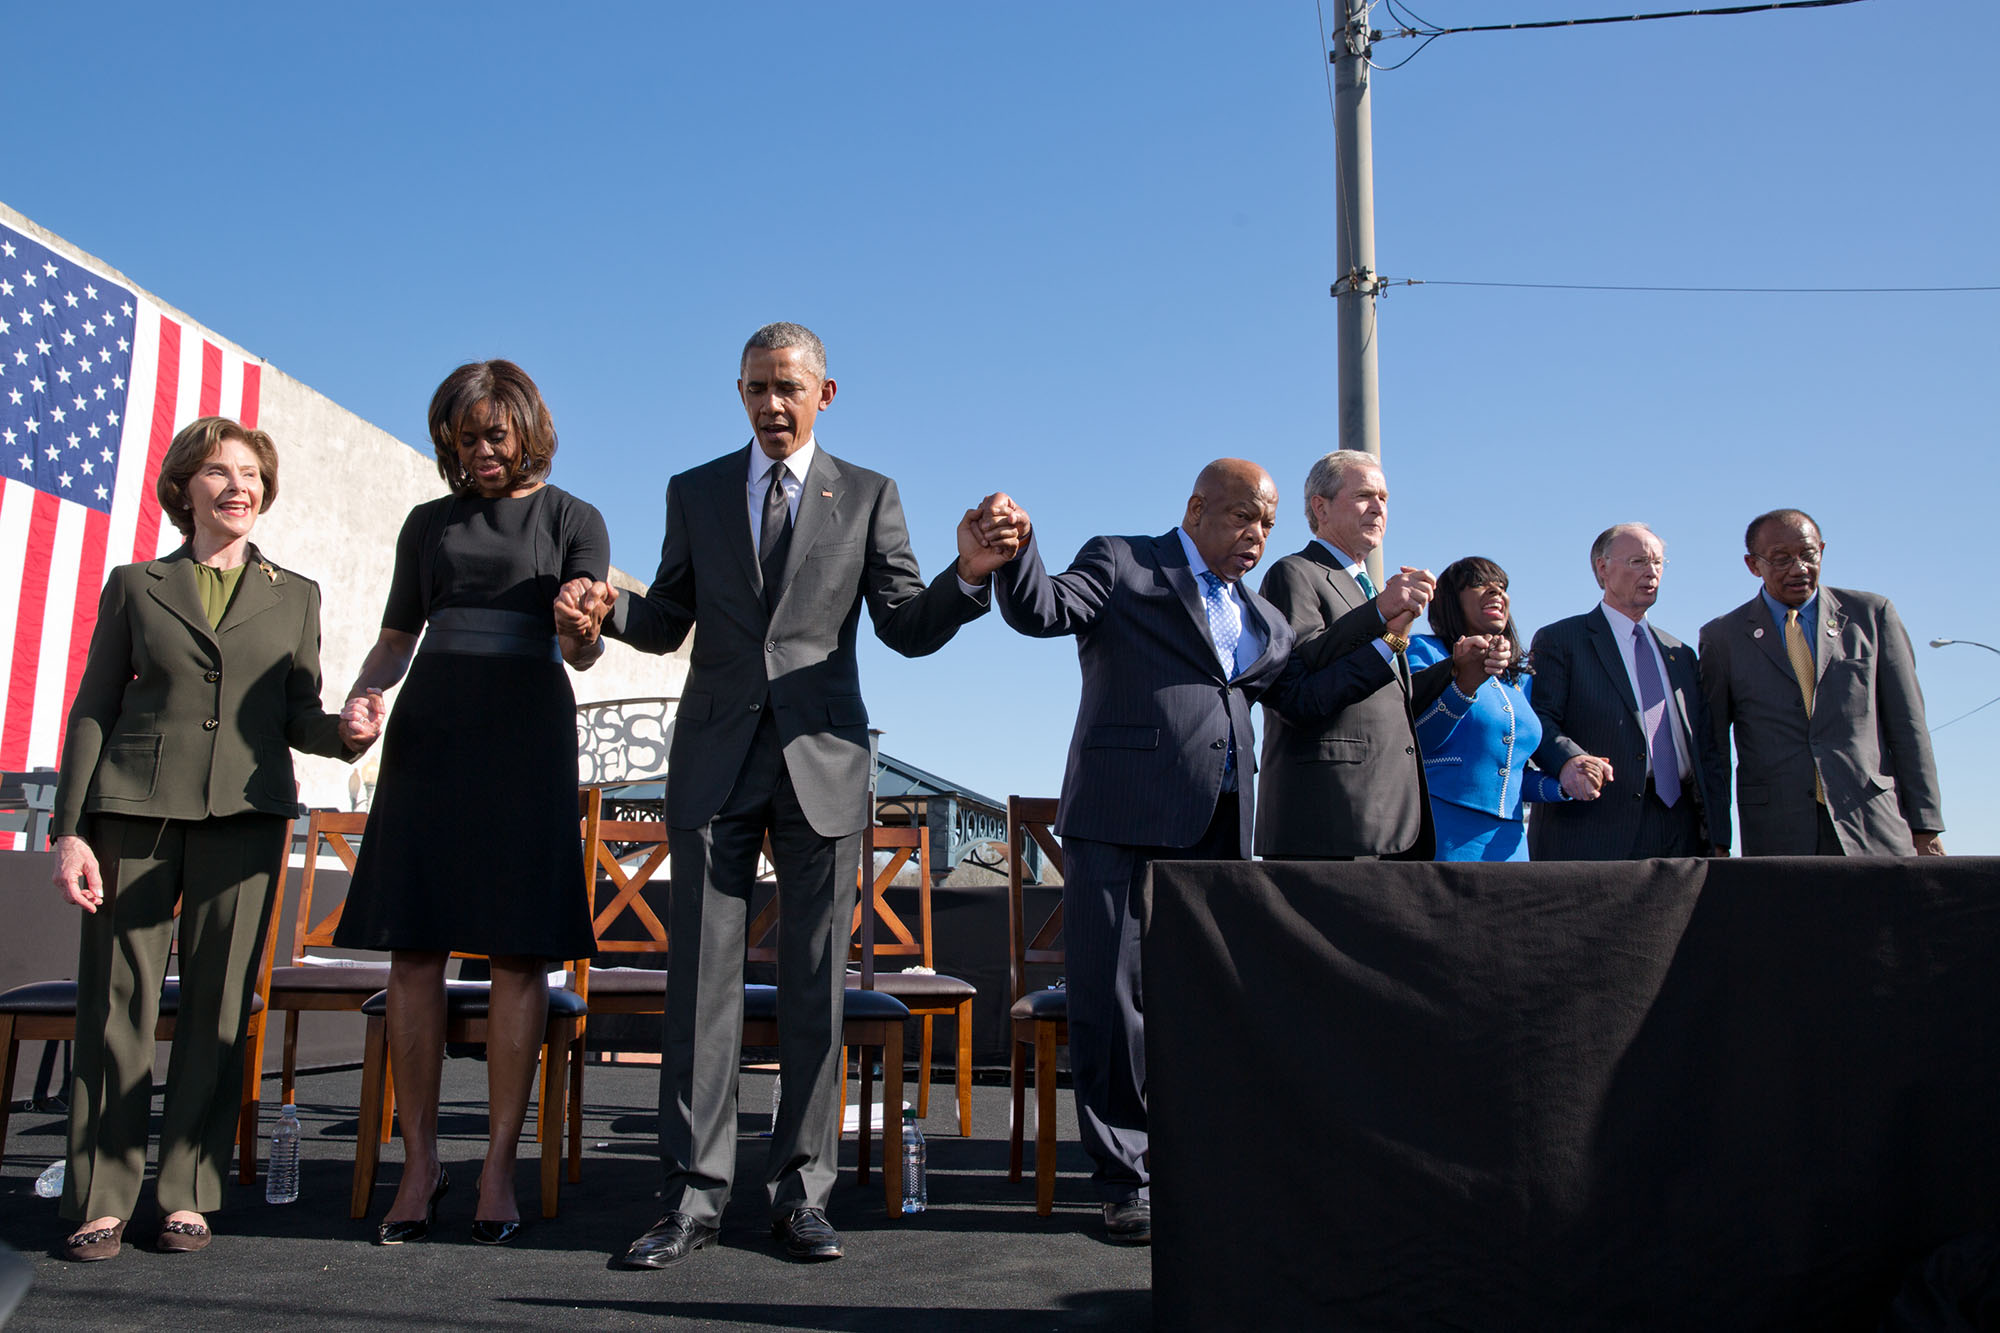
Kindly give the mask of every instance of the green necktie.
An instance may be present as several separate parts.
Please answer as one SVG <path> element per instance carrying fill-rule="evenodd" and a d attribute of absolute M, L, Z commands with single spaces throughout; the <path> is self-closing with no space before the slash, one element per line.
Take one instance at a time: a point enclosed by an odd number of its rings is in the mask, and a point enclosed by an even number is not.
<path fill-rule="evenodd" d="M 1374 599 L 1378 594 L 1378 590 L 1364 567 L 1355 570 L 1354 577 L 1367 598 Z"/>

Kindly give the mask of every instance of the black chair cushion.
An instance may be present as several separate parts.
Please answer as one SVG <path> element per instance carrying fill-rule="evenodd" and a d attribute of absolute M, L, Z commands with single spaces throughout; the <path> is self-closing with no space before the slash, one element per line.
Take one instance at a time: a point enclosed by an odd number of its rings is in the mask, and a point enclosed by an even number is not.
<path fill-rule="evenodd" d="M 878 992 L 894 995 L 904 1000 L 930 1003 L 953 1002 L 976 998 L 976 987 L 961 979 L 945 975 L 904 972 L 885 972 L 877 971 L 874 983 Z M 857 980 L 860 974 L 849 972 L 850 981 Z"/>
<path fill-rule="evenodd" d="M 909 1017 L 909 1008 L 899 1000 L 881 991 L 847 989 L 844 993 L 843 1015 L 845 1019 L 860 1020 L 905 1019 Z M 745 985 L 744 1017 L 751 1020 L 775 1021 L 777 1017 L 777 991 L 775 986 Z"/>
<path fill-rule="evenodd" d="M 378 964 L 354 965 L 310 965 L 273 967 L 271 989 L 274 994 L 292 991 L 319 993 L 360 992 L 369 993 L 384 989 L 389 981 L 389 966 Z"/>
<path fill-rule="evenodd" d="M 77 1005 L 77 986 L 75 982 L 66 980 L 29 983 L 0 992 L 0 1012 L 39 1017 L 74 1015 Z M 163 1018 L 177 1016 L 180 985 L 177 979 L 169 979 L 163 984 L 159 1014 Z M 251 1013 L 261 1012 L 264 1007 L 263 997 L 252 995 Z"/>
<path fill-rule="evenodd" d="M 1011 1007 L 1010 1014 L 1013 1019 L 1031 1019 L 1043 1022 L 1067 1022 L 1067 993 L 1065 988 L 1032 990 Z"/>
<path fill-rule="evenodd" d="M 482 1018 L 488 1015 L 490 1004 L 490 987 L 484 983 L 450 982 L 447 986 L 447 1017 L 466 1018 Z M 587 1017 L 588 1007 L 580 995 L 566 988 L 551 986 L 549 992 L 549 1017 Z M 387 993 L 386 989 L 368 998 L 361 1006 L 361 1013 L 372 1017 L 386 1015 Z"/>

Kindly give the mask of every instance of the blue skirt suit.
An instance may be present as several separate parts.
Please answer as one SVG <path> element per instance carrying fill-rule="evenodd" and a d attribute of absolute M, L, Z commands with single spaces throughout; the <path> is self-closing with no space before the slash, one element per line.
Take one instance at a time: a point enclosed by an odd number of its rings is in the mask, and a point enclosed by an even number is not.
<path fill-rule="evenodd" d="M 1469 699 L 1453 683 L 1415 720 L 1436 832 L 1437 861 L 1527 861 L 1525 801 L 1566 801 L 1559 782 L 1530 766 L 1529 757 L 1540 743 L 1544 729 L 1530 702 L 1532 676 L 1524 675 L 1511 685 L 1504 677 L 1488 678 Z M 1450 657 L 1440 638 L 1426 635 L 1412 638 L 1407 654 L 1412 672 Z"/>

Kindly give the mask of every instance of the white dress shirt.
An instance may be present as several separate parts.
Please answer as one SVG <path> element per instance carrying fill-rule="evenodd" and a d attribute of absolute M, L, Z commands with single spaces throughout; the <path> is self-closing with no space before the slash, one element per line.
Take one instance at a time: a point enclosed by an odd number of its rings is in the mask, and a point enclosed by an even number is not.
<path fill-rule="evenodd" d="M 1656 639 L 1648 626 L 1648 632 L 1642 635 L 1646 650 L 1652 655 L 1662 684 L 1679 766 L 1684 785 L 1692 780 L 1691 757 L 1688 738 L 1674 702 L 1673 687 Z M 1648 622 L 1634 620 L 1604 602 L 1600 606 L 1614 635 L 1635 701 L 1644 699 L 1638 678 L 1634 627 Z"/>
<path fill-rule="evenodd" d="M 1359 583 L 1365 571 L 1364 563 L 1351 557 L 1328 540 L 1316 535 L 1312 539 L 1330 553 L 1341 568 Z M 1395 666 L 1395 653 L 1385 641 L 1378 637 L 1374 642 L 1375 649 L 1391 667 Z"/>
<path fill-rule="evenodd" d="M 747 496 L 752 552 L 759 550 L 764 505 L 770 482 L 769 475 L 773 461 L 754 442 L 749 452 Z M 799 505 L 805 478 L 816 453 L 816 437 L 810 435 L 804 445 L 782 461 L 785 470 L 781 475 L 781 483 L 785 491 L 792 523 L 796 524 Z"/>

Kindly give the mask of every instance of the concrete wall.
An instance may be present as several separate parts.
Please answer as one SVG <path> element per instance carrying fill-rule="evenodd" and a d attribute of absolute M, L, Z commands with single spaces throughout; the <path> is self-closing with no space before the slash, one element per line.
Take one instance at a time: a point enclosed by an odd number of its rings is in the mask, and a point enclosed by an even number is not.
<path fill-rule="evenodd" d="M 326 705 L 337 709 L 377 634 L 392 570 L 395 538 L 411 506 L 444 493 L 428 442 L 419 449 L 351 413 L 278 368 L 263 362 L 259 425 L 275 438 L 282 458 L 280 498 L 258 524 L 253 538 L 272 559 L 317 581 L 323 589 L 322 662 Z M 670 658 L 647 657 L 615 643 L 589 673 L 572 673 L 578 703 L 639 696 L 678 696 L 687 672 L 687 648 Z M 350 806 L 355 777 L 368 778 L 373 755 L 353 769 L 335 761 L 298 756 L 303 801 L 312 806 Z M 0 203 L 0 220 L 136 289 L 143 285 Z M 146 297 L 192 331 L 253 361 L 258 359 L 148 292 Z M 615 569 L 611 580 L 626 589 L 643 589 L 643 581 Z"/>

